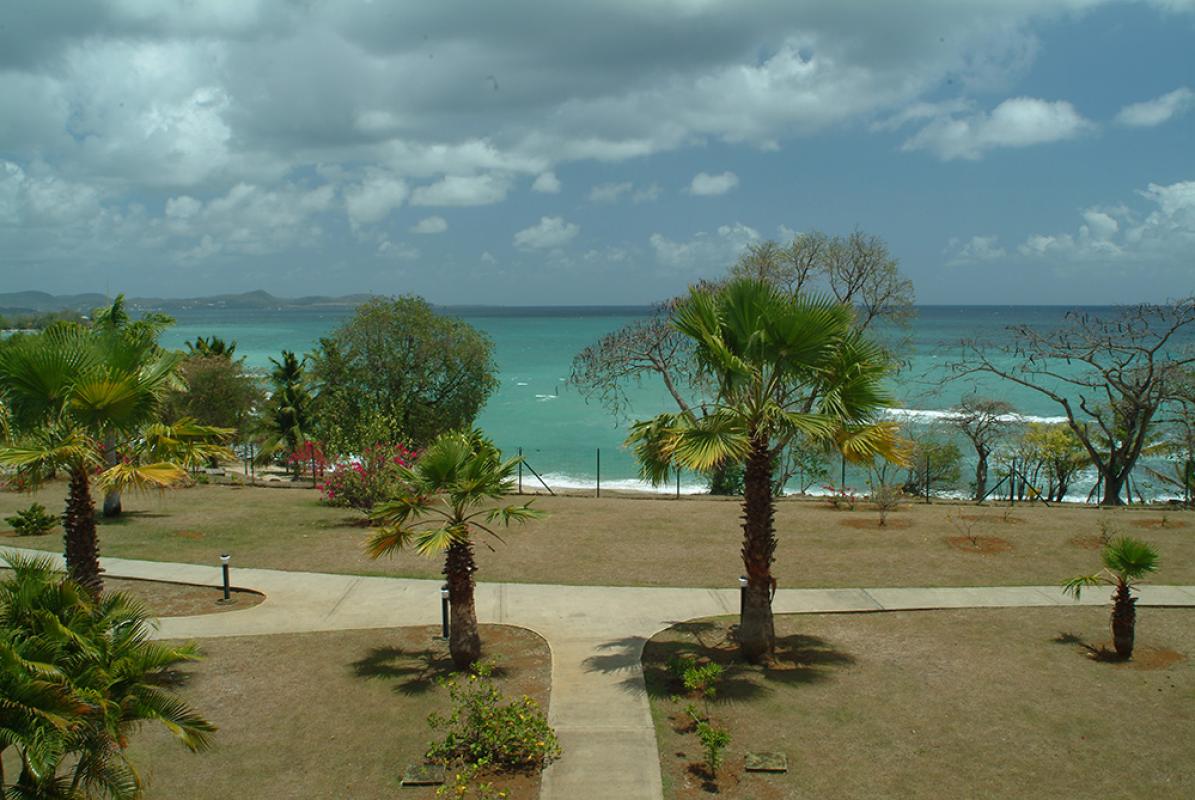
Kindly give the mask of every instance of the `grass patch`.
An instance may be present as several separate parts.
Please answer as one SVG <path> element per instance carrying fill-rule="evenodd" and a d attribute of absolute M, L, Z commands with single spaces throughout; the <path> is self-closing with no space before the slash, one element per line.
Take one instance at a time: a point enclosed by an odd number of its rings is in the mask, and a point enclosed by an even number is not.
<path fill-rule="evenodd" d="M 733 734 L 719 793 L 728 798 L 987 797 L 1070 797 L 1076 793 L 1104 797 L 1195 797 L 1195 761 L 1189 744 L 1195 740 L 1195 663 L 1195 610 L 1149 608 L 1140 610 L 1135 660 L 1113 664 L 1095 657 L 1110 638 L 1107 607 L 925 611 L 843 615 L 791 615 L 777 617 L 778 660 L 770 669 L 737 663 L 730 637 L 732 619 L 697 620 L 661 632 L 646 645 L 643 661 L 669 799 L 700 797 L 710 792 L 690 767 L 701 760 L 700 746 L 684 722 L 681 702 L 673 701 L 666 666 L 673 654 L 690 653 L 725 665 L 725 678 L 711 709 L 713 720 Z M 746 774 L 742 769 L 746 751 L 782 751 L 789 756 L 789 772 L 782 775 Z"/>
<path fill-rule="evenodd" d="M 433 640 L 434 627 L 206 639 L 199 641 L 206 658 L 183 671 L 181 693 L 218 727 L 212 751 L 187 754 L 162 731 L 146 728 L 133 739 L 131 754 L 149 783 L 148 797 L 205 800 L 215 797 L 275 799 L 303 797 L 369 800 L 398 797 L 401 770 L 421 760 L 434 734 L 425 723 L 428 713 L 448 711 L 448 694 L 435 684 L 435 678 L 452 672 L 446 645 Z M 504 626 L 481 626 L 486 657 L 498 659 L 497 681 L 507 696 L 529 695 L 547 707 L 551 659 L 545 641 L 528 630 Z M 492 777 L 496 786 L 510 788 L 513 797 L 537 797 L 539 776 L 509 775 Z M 403 788 L 401 797 L 422 800 L 434 797 L 434 789 Z"/>
<path fill-rule="evenodd" d="M 1129 530 L 1138 519 L 1159 519 L 1158 509 L 1101 510 L 1079 507 L 1017 507 L 1011 515 L 1002 508 L 910 503 L 888 516 L 888 525 L 880 528 L 876 511 L 833 511 L 825 502 L 788 497 L 777 503 L 778 551 L 774 571 L 781 587 L 1020 585 L 1051 585 L 1092 568 L 1091 553 L 1071 543 L 1076 535 L 1099 535 L 1101 518 L 1110 529 Z M 548 518 L 510 531 L 506 542 L 478 548 L 479 580 L 490 581 L 607 585 L 734 587 L 740 571 L 741 511 L 736 500 L 719 498 L 593 497 L 537 497 L 534 506 L 549 512 Z M 363 554 L 364 531 L 359 513 L 323 506 L 314 490 L 197 486 L 161 494 L 125 497 L 126 515 L 99 526 L 103 555 L 216 565 L 219 552 L 232 552 L 235 566 L 439 579 L 442 563 L 409 553 L 373 562 Z M 1151 528 L 1141 533 L 1162 555 L 1156 583 L 1195 584 L 1195 535 L 1173 523 L 1195 518 L 1195 511 L 1167 511 L 1168 527 Z M 946 540 L 960 533 L 950 519 L 962 511 L 974 519 L 967 523 L 973 535 L 999 537 L 1011 546 L 1006 552 L 979 554 L 953 548 Z M 0 540 L 14 546 L 62 550 L 60 533 Z M 64 484 L 52 484 L 32 497 L 56 513 L 63 507 Z M 0 493 L 0 516 L 30 505 L 29 494 Z M 861 529 L 841 524 L 865 520 Z"/>

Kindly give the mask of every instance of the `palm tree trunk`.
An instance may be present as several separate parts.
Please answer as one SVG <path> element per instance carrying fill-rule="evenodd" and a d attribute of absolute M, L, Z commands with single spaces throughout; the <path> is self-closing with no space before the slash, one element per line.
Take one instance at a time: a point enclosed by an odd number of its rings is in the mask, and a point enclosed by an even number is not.
<path fill-rule="evenodd" d="M 1114 647 L 1117 654 L 1120 658 L 1127 660 L 1131 658 L 1134 646 L 1135 632 L 1135 606 L 1136 598 L 1132 597 L 1128 585 L 1119 582 L 1113 596 L 1114 602 L 1111 620 Z"/>
<path fill-rule="evenodd" d="M 90 478 L 84 466 L 78 466 L 71 469 L 66 511 L 63 518 L 65 553 L 67 571 L 71 578 L 85 588 L 94 596 L 98 597 L 103 588 L 99 558 L 98 538 L 95 519 L 95 508 L 90 491 Z"/>
<path fill-rule="evenodd" d="M 103 516 L 107 518 L 119 516 L 122 512 L 121 491 L 113 489 L 105 491 L 102 510 Z M 110 434 L 105 438 L 104 445 L 105 464 L 109 467 L 115 466 L 118 459 L 115 437 Z"/>
<path fill-rule="evenodd" d="M 741 552 L 748 580 L 738 637 L 741 655 L 750 662 L 757 662 L 773 651 L 775 638 L 771 601 L 773 582 L 770 570 L 776 545 L 773 521 L 773 499 L 771 482 L 773 459 L 767 436 L 754 436 L 745 466 L 744 485 L 743 520 L 744 539 Z"/>
<path fill-rule="evenodd" d="M 460 670 L 469 669 L 481 656 L 481 646 L 475 608 L 473 574 L 476 569 L 471 542 L 454 542 L 448 549 L 444 571 L 449 589 L 450 615 L 449 650 L 455 666 Z"/>

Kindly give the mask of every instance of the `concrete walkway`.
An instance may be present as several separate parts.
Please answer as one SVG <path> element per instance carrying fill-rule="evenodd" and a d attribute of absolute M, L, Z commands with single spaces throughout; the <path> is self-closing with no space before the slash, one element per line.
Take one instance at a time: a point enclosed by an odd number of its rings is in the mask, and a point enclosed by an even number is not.
<path fill-rule="evenodd" d="M 659 799 L 662 795 L 658 753 L 640 662 L 643 645 L 656 631 L 695 617 L 738 613 L 738 590 L 572 586 L 481 583 L 475 592 L 480 622 L 512 624 L 532 629 L 548 640 L 552 655 L 552 680 L 549 719 L 557 731 L 566 755 L 543 773 L 542 800 Z M 439 581 L 434 581 L 233 568 L 233 585 L 266 593 L 266 601 L 248 610 L 161 620 L 160 637 L 192 638 L 392 627 L 439 623 Z M 901 588 L 780 590 L 772 606 L 777 613 L 861 612 L 924 609 L 1074 605 L 1057 586 L 1031 587 Z M 102 564 L 110 576 L 219 586 L 219 567 L 108 558 Z M 1195 586 L 1144 586 L 1139 593 L 1141 606 L 1195 606 Z M 1109 600 L 1104 590 L 1084 592 L 1082 605 L 1104 605 Z M 0 547 L 0 552 L 47 555 L 43 552 Z"/>

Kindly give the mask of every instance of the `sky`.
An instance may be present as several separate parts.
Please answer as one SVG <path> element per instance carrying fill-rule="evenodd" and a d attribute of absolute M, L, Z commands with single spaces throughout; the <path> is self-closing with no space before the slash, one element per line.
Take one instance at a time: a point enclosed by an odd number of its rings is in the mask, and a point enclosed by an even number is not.
<path fill-rule="evenodd" d="M 263 289 L 280 296 L 356 293 L 419 294 L 439 304 L 641 304 L 676 295 L 694 280 L 721 275 L 748 245 L 813 230 L 842 235 L 858 229 L 884 239 L 923 303 L 1095 304 L 1168 300 L 1195 292 L 1195 0 L 915 0 L 899 3 L 857 0 L 604 0 L 600 2 L 438 2 L 230 0 L 41 0 L 9 3 L 0 19 L 0 291 L 100 292 L 181 297 Z"/>

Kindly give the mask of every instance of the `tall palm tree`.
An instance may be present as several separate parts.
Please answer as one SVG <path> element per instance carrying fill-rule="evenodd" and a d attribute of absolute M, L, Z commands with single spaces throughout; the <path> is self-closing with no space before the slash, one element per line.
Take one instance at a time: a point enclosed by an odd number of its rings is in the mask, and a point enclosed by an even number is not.
<path fill-rule="evenodd" d="M 503 460 L 499 451 L 478 432 L 448 432 L 437 437 L 411 466 L 400 469 L 405 488 L 404 496 L 376 505 L 370 516 L 381 525 L 368 541 L 366 551 L 374 559 L 408 547 L 427 557 L 445 553 L 444 573 L 447 582 L 451 609 L 449 649 L 456 667 L 466 669 L 479 659 L 481 651 L 474 600 L 474 574 L 477 569 L 474 558 L 473 535 L 478 530 L 502 542 L 501 538 L 489 525 L 495 523 L 507 526 L 543 516 L 529 504 L 500 506 L 491 503 L 514 491 L 514 477 L 520 458 Z"/>
<path fill-rule="evenodd" d="M 5 797 L 36 798 L 132 798 L 141 796 L 142 782 L 126 754 L 128 734 L 144 722 L 159 721 L 189 750 L 205 749 L 214 727 L 180 699 L 161 687 L 167 671 L 174 665 L 197 658 L 195 647 L 168 645 L 151 640 L 152 622 L 144 606 L 128 596 L 113 593 L 94 600 L 82 587 L 54 572 L 48 559 L 8 559 L 13 575 L 0 584 L 0 654 L 6 655 L 6 669 L 0 679 L 6 691 L 16 689 L 20 707 L 0 703 L 0 744 L 14 748 L 20 756 L 21 770 L 13 786 L 3 787 Z"/>
<path fill-rule="evenodd" d="M 878 411 L 889 403 L 880 383 L 891 363 L 880 348 L 852 329 L 853 309 L 829 300 L 788 295 L 763 282 L 742 278 L 712 290 L 694 289 L 675 312 L 673 325 L 694 341 L 698 363 L 716 384 L 716 394 L 705 415 L 666 414 L 635 424 L 628 439 L 640 463 L 642 476 L 659 485 L 674 465 L 705 471 L 723 461 L 744 462 L 743 541 L 741 551 L 748 582 L 738 639 L 743 657 L 756 662 L 772 651 L 775 637 L 770 602 L 776 586 L 771 571 L 775 548 L 772 478 L 777 455 L 796 435 L 831 442 L 849 459 L 865 463 L 878 453 L 896 459 L 895 427 L 874 421 Z"/>
<path fill-rule="evenodd" d="M 90 490 L 94 474 L 101 489 L 164 488 L 185 478 L 185 472 L 175 464 L 167 462 L 107 465 L 104 455 L 122 443 L 137 441 L 145 425 L 154 420 L 165 389 L 171 384 L 179 355 L 163 352 L 147 362 L 145 348 L 135 341 L 94 336 L 93 332 L 74 324 L 58 324 L 37 335 L 22 337 L 0 351 L 0 400 L 9 408 L 12 440 L 0 448 L 0 465 L 17 468 L 33 485 L 59 470 L 67 472 L 69 486 L 63 522 L 67 565 L 70 576 L 98 597 L 101 587 L 94 504 Z"/>
<path fill-rule="evenodd" d="M 270 375 L 273 386 L 267 410 L 262 421 L 263 437 L 259 459 L 265 464 L 280 456 L 294 454 L 308 438 L 311 431 L 311 412 L 312 398 L 307 388 L 304 369 L 307 359 L 297 357 L 293 351 L 283 350 L 281 362 L 271 357 L 270 361 L 274 365 Z M 296 462 L 296 476 L 300 467 Z"/>
<path fill-rule="evenodd" d="M 1101 555 L 1104 568 L 1101 572 L 1092 575 L 1078 576 L 1064 584 L 1064 591 L 1079 599 L 1083 586 L 1110 585 L 1114 587 L 1111 620 L 1114 648 L 1119 657 L 1126 660 L 1131 658 L 1135 640 L 1136 598 L 1131 593 L 1145 575 L 1156 571 L 1158 566 L 1158 553 L 1145 542 L 1129 537 L 1119 537 L 1104 548 Z"/>

